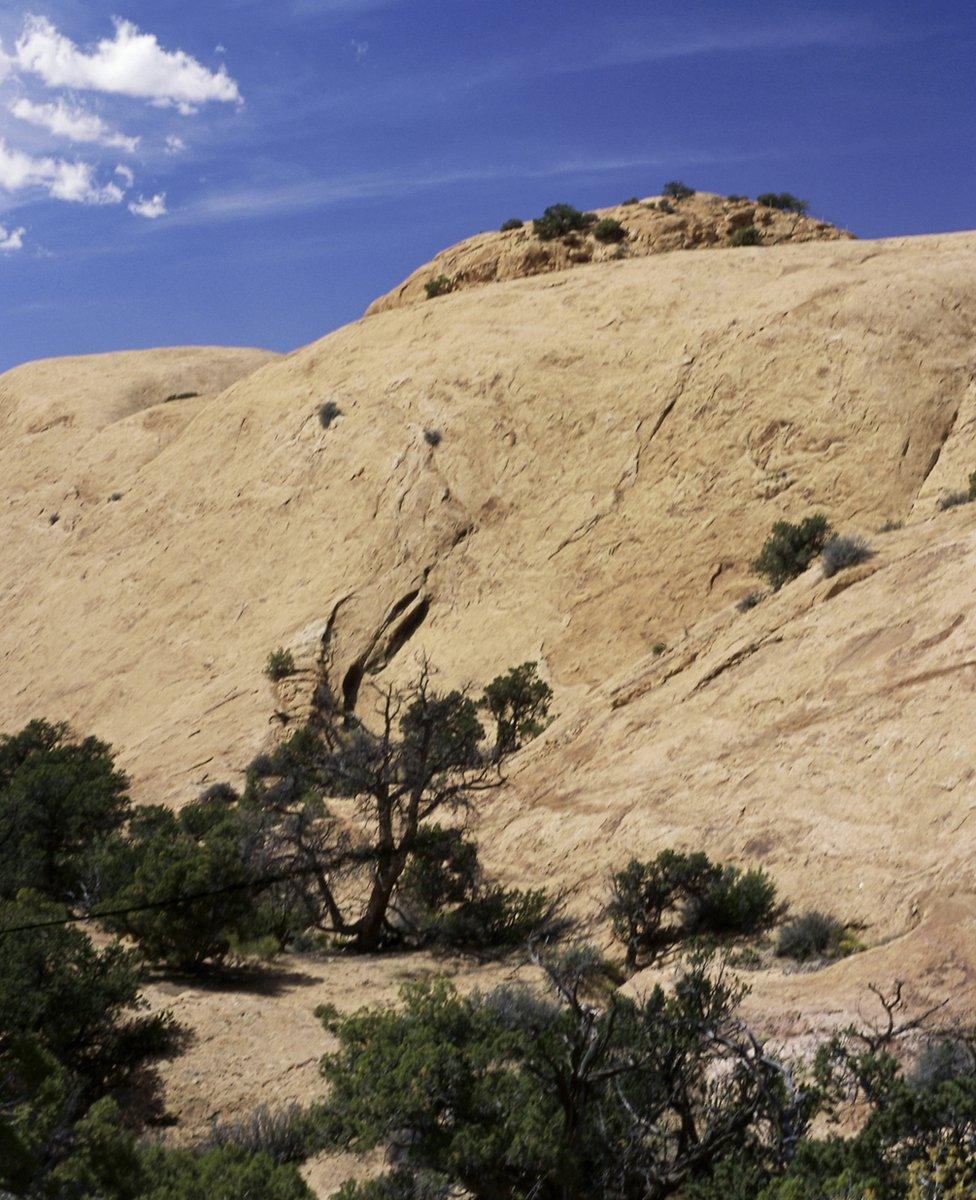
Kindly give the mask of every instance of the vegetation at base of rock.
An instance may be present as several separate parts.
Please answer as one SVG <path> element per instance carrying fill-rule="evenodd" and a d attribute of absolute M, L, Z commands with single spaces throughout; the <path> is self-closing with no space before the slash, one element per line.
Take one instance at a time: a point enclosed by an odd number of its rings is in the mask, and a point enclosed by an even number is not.
<path fill-rule="evenodd" d="M 626 228 L 617 220 L 612 218 L 604 218 L 595 223 L 592 229 L 592 234 L 596 240 L 606 244 L 620 243 L 626 239 L 628 235 Z"/>
<path fill-rule="evenodd" d="M 761 245 L 763 241 L 762 231 L 751 225 L 736 229 L 729 234 L 728 243 L 730 247 L 749 247 Z"/>
<path fill-rule="evenodd" d="M 698 953 L 680 966 L 670 987 L 657 986 L 635 998 L 623 996 L 596 978 L 599 955 L 584 946 L 535 956 L 545 981 L 545 992 L 513 985 L 464 996 L 443 979 L 407 984 L 399 1008 L 368 1007 L 345 1017 L 324 1008 L 318 1013 L 340 1046 L 321 1063 L 329 1088 L 325 1109 L 336 1147 L 360 1153 L 383 1149 L 394 1166 L 381 1178 L 343 1186 L 343 1200 L 443 1200 L 463 1193 L 475 1200 L 587 1200 L 594 1195 L 636 1200 L 919 1200 L 936 1194 L 918 1190 L 939 1169 L 945 1182 L 966 1181 L 976 1133 L 976 1078 L 972 1060 L 950 1057 L 922 1079 L 915 1076 L 905 1044 L 928 1018 L 904 1019 L 900 985 L 887 994 L 872 988 L 884 1011 L 881 1021 L 848 1027 L 819 1045 L 811 1062 L 786 1060 L 747 1029 L 739 1009 L 746 990 L 715 960 Z M 854 1135 L 840 1137 L 832 1128 L 848 1118 L 853 1103 L 866 1115 Z"/>
<path fill-rule="evenodd" d="M 821 553 L 821 568 L 825 578 L 830 578 L 839 572 L 864 562 L 873 557 L 873 551 L 866 541 L 860 537 L 835 534 L 827 539 Z"/>
<path fill-rule="evenodd" d="M 715 864 L 704 853 L 663 850 L 652 860 L 642 861 L 634 858 L 621 870 L 611 874 L 606 909 L 615 938 L 625 947 L 627 966 L 632 969 L 655 962 L 674 947 L 694 937 L 711 936 L 720 937 L 759 933 L 772 925 L 776 916 L 775 885 L 765 872 Z"/>
<path fill-rule="evenodd" d="M 798 524 L 782 521 L 775 522 L 770 534 L 752 565 L 753 572 L 764 577 L 775 591 L 779 590 L 783 585 L 800 576 L 820 554 L 832 531 L 826 517 L 822 514 L 816 514 L 805 518 Z"/>
<path fill-rule="evenodd" d="M 0 738 L 0 899 L 13 900 L 22 888 L 32 888 L 50 901 L 69 902 L 82 900 L 91 889 L 93 862 L 101 843 L 124 823 L 129 813 L 128 779 L 116 768 L 110 746 L 94 738 L 75 739 L 66 724 L 34 720 L 17 734 Z"/>
<path fill-rule="evenodd" d="M 334 401 L 329 400 L 321 403 L 317 409 L 317 413 L 320 425 L 324 429 L 328 429 L 337 418 L 342 415 L 339 405 Z"/>
<path fill-rule="evenodd" d="M 696 194 L 696 190 L 692 188 L 680 181 L 669 181 L 662 187 L 662 195 L 669 199 L 680 201 L 685 199 L 689 199 Z"/>
<path fill-rule="evenodd" d="M 777 955 L 803 961 L 818 957 L 823 958 L 840 957 L 851 951 L 853 943 L 848 935 L 846 926 L 832 917 L 817 910 L 811 910 L 787 922 L 779 931 L 776 947 Z"/>
<path fill-rule="evenodd" d="M 277 1108 L 262 1105 L 242 1117 L 224 1121 L 214 1121 L 208 1134 L 198 1149 L 205 1151 L 228 1148 L 251 1155 L 264 1154 L 275 1164 L 300 1163 L 323 1147 L 326 1141 L 321 1113 L 316 1107 L 306 1108 L 294 1102 Z"/>
<path fill-rule="evenodd" d="M 267 678 L 272 681 L 279 681 L 293 674 L 296 669 L 294 657 L 291 651 L 284 648 L 277 648 L 269 654 L 264 673 Z"/>
<path fill-rule="evenodd" d="M 424 289 L 428 300 L 451 293 L 456 289 L 453 281 L 448 276 L 441 274 L 424 283 Z"/>
<path fill-rule="evenodd" d="M 582 212 L 568 204 L 554 204 L 545 209 L 542 216 L 533 220 L 533 233 L 543 241 L 553 240 L 571 233 L 587 230 L 597 222 L 595 214 Z"/>
<path fill-rule="evenodd" d="M 783 211 L 793 212 L 799 215 L 805 215 L 809 207 L 808 202 L 800 199 L 788 192 L 777 193 L 768 192 L 757 195 L 757 203 L 764 206 L 773 208 Z"/>
<path fill-rule="evenodd" d="M 506 220 L 500 225 L 500 231 L 503 232 L 519 229 L 525 225 L 522 219 L 513 217 Z"/>

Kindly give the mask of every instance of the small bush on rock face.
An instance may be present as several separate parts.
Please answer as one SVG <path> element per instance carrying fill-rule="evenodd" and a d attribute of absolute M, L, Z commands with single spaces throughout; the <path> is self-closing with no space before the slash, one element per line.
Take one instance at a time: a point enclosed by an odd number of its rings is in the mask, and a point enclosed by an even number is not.
<path fill-rule="evenodd" d="M 658 202 L 657 207 L 658 211 L 667 214 L 673 214 L 675 210 L 674 206 L 669 199 L 663 198 Z"/>
<path fill-rule="evenodd" d="M 612 218 L 604 218 L 596 223 L 592 231 L 595 238 L 602 243 L 615 243 L 622 242 L 627 236 L 627 231 L 620 222 Z"/>
<path fill-rule="evenodd" d="M 937 504 L 940 511 L 944 511 L 970 503 L 972 498 L 968 491 L 957 490 L 946 494 L 938 499 Z"/>
<path fill-rule="evenodd" d="M 796 524 L 783 521 L 776 522 L 759 555 L 752 565 L 752 570 L 767 579 L 774 590 L 778 590 L 786 583 L 800 576 L 821 552 L 832 531 L 824 514 L 815 514 Z"/>
<path fill-rule="evenodd" d="M 803 961 L 817 957 L 837 957 L 846 928 L 831 916 L 815 910 L 811 910 L 792 920 L 782 927 L 779 933 L 776 949 L 777 955 Z"/>
<path fill-rule="evenodd" d="M 809 206 L 807 201 L 802 200 L 787 192 L 777 193 L 770 192 L 757 195 L 757 202 L 761 205 L 784 211 L 788 211 L 800 214 L 805 214 Z"/>
<path fill-rule="evenodd" d="M 504 221 L 500 227 L 500 231 L 504 232 L 522 228 L 524 223 L 521 219 L 513 217 Z"/>
<path fill-rule="evenodd" d="M 336 402 L 332 401 L 326 401 L 319 405 L 317 411 L 320 424 L 323 429 L 328 429 L 337 417 L 341 415 L 341 410 Z"/>
<path fill-rule="evenodd" d="M 733 230 L 728 239 L 730 247 L 750 247 L 762 244 L 762 235 L 759 229 L 754 226 L 747 226 L 743 228 Z"/>
<path fill-rule="evenodd" d="M 735 866 L 725 866 L 702 894 L 691 899 L 685 919 L 694 932 L 736 935 L 757 933 L 770 927 L 776 916 L 775 885 L 766 872 L 756 869 L 744 872 Z"/>
<path fill-rule="evenodd" d="M 628 206 L 635 205 L 640 203 L 640 198 L 635 196 L 627 199 L 622 202 L 622 206 Z"/>
<path fill-rule="evenodd" d="M 487 686 L 480 705 L 491 713 L 496 725 L 496 754 L 511 753 L 527 741 L 537 736 L 546 726 L 553 694 L 550 686 L 538 676 L 536 662 L 526 662 L 493 679 Z"/>
<path fill-rule="evenodd" d="M 824 545 L 821 556 L 821 564 L 824 577 L 829 579 L 840 571 L 862 563 L 872 556 L 873 551 L 863 538 L 850 536 L 834 535 L 828 539 Z"/>
<path fill-rule="evenodd" d="M 454 290 L 454 283 L 450 278 L 442 274 L 430 280 L 424 285 L 426 296 L 428 300 L 450 293 Z"/>
<path fill-rule="evenodd" d="M 285 678 L 294 673 L 296 668 L 293 655 L 288 649 L 279 648 L 270 653 L 266 664 L 264 674 L 270 681 L 277 681 Z"/>
<path fill-rule="evenodd" d="M 889 519 L 885 521 L 883 525 L 877 531 L 882 534 L 899 530 L 903 528 L 904 524 L 902 521 Z"/>
<path fill-rule="evenodd" d="M 742 195 L 736 194 L 730 194 L 727 198 L 727 202 L 732 203 L 739 203 L 747 201 L 747 197 Z"/>
<path fill-rule="evenodd" d="M 564 204 L 556 204 L 547 207 L 541 217 L 533 220 L 533 232 L 542 240 L 552 240 L 573 232 L 589 229 L 597 221 L 594 214 L 581 212 L 572 206 Z"/>
<path fill-rule="evenodd" d="M 753 591 L 749 593 L 736 602 L 736 610 L 741 613 L 747 612 L 758 605 L 762 601 L 763 597 L 762 593 Z"/>
<path fill-rule="evenodd" d="M 441 443 L 442 439 L 441 431 L 435 428 L 428 428 L 424 430 L 424 439 L 427 444 L 432 447 L 436 447 Z"/>
<path fill-rule="evenodd" d="M 696 193 L 695 189 L 690 187 L 679 181 L 669 181 L 664 186 L 662 190 L 663 196 L 678 201 L 693 197 Z"/>

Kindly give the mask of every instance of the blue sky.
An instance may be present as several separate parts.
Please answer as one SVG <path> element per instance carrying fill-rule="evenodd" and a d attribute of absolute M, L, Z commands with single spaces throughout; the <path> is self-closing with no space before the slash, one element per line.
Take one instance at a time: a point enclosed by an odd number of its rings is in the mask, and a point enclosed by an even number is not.
<path fill-rule="evenodd" d="M 1 0 L 0 10 L 0 369 L 41 356 L 182 343 L 243 344 L 292 349 L 359 315 L 368 302 L 444 246 L 514 215 L 528 218 L 556 200 L 588 208 L 658 191 L 664 180 L 677 177 L 706 190 L 746 193 L 785 189 L 810 199 L 813 212 L 867 237 L 976 228 L 976 4 L 971 0 L 885 0 L 815 3 L 531 0 L 30 0 Z"/>

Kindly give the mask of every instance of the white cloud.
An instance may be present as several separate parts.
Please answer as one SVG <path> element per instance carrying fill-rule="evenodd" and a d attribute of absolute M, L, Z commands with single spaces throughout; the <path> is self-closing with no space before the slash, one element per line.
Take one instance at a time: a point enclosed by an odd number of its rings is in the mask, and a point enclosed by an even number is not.
<path fill-rule="evenodd" d="M 56 136 L 63 137 L 73 142 L 98 144 L 103 146 L 123 149 L 129 153 L 136 153 L 140 138 L 127 136 L 113 129 L 98 116 L 80 107 L 72 107 L 60 98 L 55 102 L 35 103 L 23 97 L 11 104 L 10 111 L 16 117 L 24 121 L 46 129 Z"/>
<path fill-rule="evenodd" d="M 121 164 L 116 167 L 115 174 L 122 178 L 127 189 L 133 186 L 135 178 L 133 171 L 127 165 Z"/>
<path fill-rule="evenodd" d="M 129 204 L 129 211 L 134 214 L 147 219 L 154 220 L 166 215 L 167 211 L 164 192 L 153 196 L 147 200 L 141 196 L 138 201 Z"/>
<path fill-rule="evenodd" d="M 167 153 L 171 155 L 175 155 L 183 152 L 186 148 L 186 144 L 182 138 L 175 134 L 171 134 L 167 136 L 165 144 Z"/>
<path fill-rule="evenodd" d="M 91 204 L 119 204 L 123 198 L 123 191 L 113 182 L 100 187 L 96 182 L 93 165 L 82 161 L 70 162 L 61 158 L 34 157 L 7 146 L 4 140 L 0 137 L 0 187 L 10 193 L 38 188 L 45 190 L 52 198 L 69 202 Z"/>
<path fill-rule="evenodd" d="M 131 22 L 116 18 L 114 38 L 101 40 L 90 50 L 82 49 L 63 34 L 45 17 L 28 16 L 15 48 L 15 61 L 17 66 L 40 77 L 47 86 L 90 90 L 146 99 L 158 104 L 175 106 L 187 114 L 206 102 L 243 103 L 239 88 L 223 66 L 213 73 L 184 51 L 166 51 L 154 35 L 143 33 Z"/>
<path fill-rule="evenodd" d="M 8 252 L 19 250 L 23 247 L 23 238 L 26 233 L 26 229 L 22 227 L 17 229 L 9 230 L 0 224 L 0 252 Z"/>

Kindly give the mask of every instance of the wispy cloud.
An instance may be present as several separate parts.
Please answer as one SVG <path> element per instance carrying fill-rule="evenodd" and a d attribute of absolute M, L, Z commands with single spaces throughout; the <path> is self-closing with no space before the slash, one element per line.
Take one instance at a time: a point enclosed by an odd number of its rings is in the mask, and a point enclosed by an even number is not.
<path fill-rule="evenodd" d="M 138 150 L 140 138 L 130 137 L 114 129 L 98 116 L 78 106 L 69 105 L 62 97 L 55 102 L 35 103 L 23 96 L 9 106 L 11 113 L 19 119 L 47 130 L 56 137 L 61 137 L 76 143 L 86 143 L 122 149 L 133 155 Z"/>
<path fill-rule="evenodd" d="M 746 162 L 763 158 L 764 154 L 726 155 L 701 152 L 604 159 L 575 159 L 538 166 L 505 165 L 461 169 L 427 174 L 403 172 L 332 179 L 311 179 L 291 183 L 249 188 L 212 195 L 186 207 L 172 218 L 183 224 L 260 217 L 271 217 L 321 208 L 353 200 L 413 194 L 449 186 L 509 179 L 542 179 L 575 176 L 581 178 L 626 170 L 670 166 L 679 158 L 684 163 Z"/>

